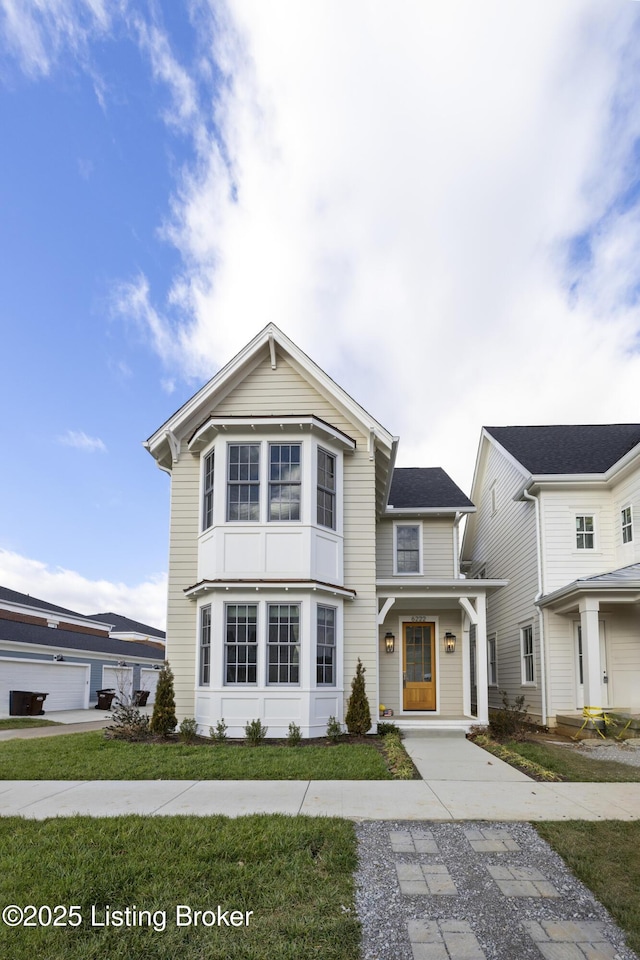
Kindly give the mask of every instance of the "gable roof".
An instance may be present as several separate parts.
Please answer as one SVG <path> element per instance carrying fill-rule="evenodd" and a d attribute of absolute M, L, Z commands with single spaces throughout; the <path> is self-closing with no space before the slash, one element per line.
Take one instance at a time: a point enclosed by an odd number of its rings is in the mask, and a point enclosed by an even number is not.
<path fill-rule="evenodd" d="M 121 633 L 136 633 L 151 637 L 152 636 L 164 641 L 166 636 L 165 632 L 159 629 L 123 616 L 110 612 L 106 613 L 89 615 L 87 619 L 93 620 L 109 624 L 114 628 L 112 632 Z"/>
<path fill-rule="evenodd" d="M 80 656 L 83 651 L 95 653 L 103 653 L 129 662 L 133 660 L 150 659 L 159 663 L 164 660 L 165 652 L 162 644 L 147 643 L 123 640 L 57 628 L 53 629 L 43 626 L 11 620 L 0 619 L 0 640 L 45 646 L 55 649 L 69 649 L 77 651 Z"/>
<path fill-rule="evenodd" d="M 601 474 L 608 470 L 630 451 L 640 443 L 640 424 L 598 424 L 594 425 L 569 425 L 484 427 L 485 431 L 489 434 L 528 471 L 534 475 Z"/>
<path fill-rule="evenodd" d="M 475 508 L 472 503 L 441 467 L 430 468 L 394 468 L 387 506 L 396 510 L 407 509 L 434 509 L 441 508 L 451 510 L 455 509 L 468 511 Z"/>

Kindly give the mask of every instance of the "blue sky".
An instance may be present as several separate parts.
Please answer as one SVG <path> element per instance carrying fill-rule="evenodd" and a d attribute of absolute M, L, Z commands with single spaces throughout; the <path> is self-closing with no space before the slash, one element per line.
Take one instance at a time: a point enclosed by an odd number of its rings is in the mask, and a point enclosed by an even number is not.
<path fill-rule="evenodd" d="M 452 0 L 446 3 L 231 2 L 133 3 L 126 0 L 0 0 L 0 303 L 4 469 L 0 473 L 0 583 L 89 613 L 110 609 L 161 625 L 164 617 L 169 483 L 142 447 L 142 441 L 267 322 L 274 321 L 401 440 L 399 465 L 441 465 L 468 491 L 481 424 L 638 421 L 640 210 L 640 6 L 632 0 L 568 0 L 513 4 L 512 0 Z"/>

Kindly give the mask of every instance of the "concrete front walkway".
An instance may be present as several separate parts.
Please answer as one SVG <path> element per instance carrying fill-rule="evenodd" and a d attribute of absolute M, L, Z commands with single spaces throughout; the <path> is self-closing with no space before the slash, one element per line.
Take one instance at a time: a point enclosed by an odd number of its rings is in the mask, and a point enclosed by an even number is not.
<path fill-rule="evenodd" d="M 429 737 L 416 735 L 405 738 L 405 746 L 424 778 L 420 781 L 8 781 L 0 782 L 0 816 L 18 815 L 38 819 L 75 814 L 105 816 L 134 813 L 148 815 L 218 815 L 237 816 L 252 813 L 272 813 L 337 816 L 357 820 L 380 820 L 487 821 L 640 819 L 640 783 L 595 784 L 591 783 L 536 783 L 461 736 Z"/>

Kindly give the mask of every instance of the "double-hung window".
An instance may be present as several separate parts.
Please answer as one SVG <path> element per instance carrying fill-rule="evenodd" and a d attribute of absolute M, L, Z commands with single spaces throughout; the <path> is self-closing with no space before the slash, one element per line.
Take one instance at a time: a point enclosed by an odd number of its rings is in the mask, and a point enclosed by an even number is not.
<path fill-rule="evenodd" d="M 594 519 L 593 515 L 576 515 L 576 545 L 577 549 L 594 549 L 594 538 L 595 534 Z"/>
<path fill-rule="evenodd" d="M 260 521 L 260 444 L 228 444 L 227 508 L 227 521 Z"/>
<path fill-rule="evenodd" d="M 269 521 L 300 521 L 301 483 L 301 444 L 269 444 Z"/>
<path fill-rule="evenodd" d="M 206 686 L 210 684 L 211 652 L 211 606 L 201 607 L 200 614 L 200 685 Z"/>
<path fill-rule="evenodd" d="M 317 606 L 316 667 L 316 680 L 318 685 L 335 686 L 336 680 L 335 670 L 336 666 L 336 609 L 333 607 Z"/>
<path fill-rule="evenodd" d="M 257 680 L 257 604 L 228 604 L 226 608 L 225 674 L 225 683 L 230 684 L 255 684 Z"/>
<path fill-rule="evenodd" d="M 214 477 L 214 452 L 213 450 L 204 458 L 203 493 L 203 506 L 202 529 L 207 531 L 213 524 L 213 499 Z"/>
<path fill-rule="evenodd" d="M 397 524 L 395 528 L 396 547 L 395 564 L 396 574 L 420 573 L 420 525 L 411 525 Z"/>
<path fill-rule="evenodd" d="M 533 629 L 532 625 L 528 625 L 521 628 L 521 657 L 522 683 L 530 684 L 535 682 L 534 660 Z"/>
<path fill-rule="evenodd" d="M 300 608 L 298 604 L 268 604 L 267 668 L 267 678 L 269 684 L 297 684 L 299 680 L 300 652 Z"/>
<path fill-rule="evenodd" d="M 487 638 L 488 677 L 488 682 L 490 686 L 497 686 L 497 643 L 496 636 L 493 635 Z"/>
<path fill-rule="evenodd" d="M 317 453 L 317 524 L 332 529 L 336 530 L 336 457 L 319 447 Z"/>
<path fill-rule="evenodd" d="M 627 506 L 621 510 L 621 520 L 622 540 L 623 544 L 631 542 L 633 539 L 633 534 L 632 511 L 631 506 Z"/>

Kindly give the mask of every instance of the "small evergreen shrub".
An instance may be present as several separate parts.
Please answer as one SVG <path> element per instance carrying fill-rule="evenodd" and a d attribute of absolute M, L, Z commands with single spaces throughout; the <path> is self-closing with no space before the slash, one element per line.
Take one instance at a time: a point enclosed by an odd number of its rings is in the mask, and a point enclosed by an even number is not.
<path fill-rule="evenodd" d="M 501 691 L 503 708 L 492 712 L 489 722 L 489 728 L 492 735 L 496 740 L 524 740 L 532 722 L 527 712 L 528 706 L 524 704 L 525 695 L 519 695 L 511 702 L 506 691 Z"/>
<path fill-rule="evenodd" d="M 298 746 L 302 740 L 300 727 L 291 721 L 289 725 L 287 738 L 289 746 Z"/>
<path fill-rule="evenodd" d="M 403 735 L 394 722 L 388 722 L 380 721 L 377 726 L 377 731 L 379 736 L 384 737 L 390 734 L 395 734 L 401 739 Z"/>
<path fill-rule="evenodd" d="M 175 711 L 175 701 L 173 679 L 173 674 L 168 662 L 166 660 L 159 675 L 153 712 L 150 724 L 151 733 L 161 736 L 167 736 L 174 731 L 178 723 Z"/>
<path fill-rule="evenodd" d="M 111 709 L 111 723 L 105 730 L 105 736 L 110 739 L 118 739 L 130 741 L 141 741 L 149 738 L 150 734 L 149 725 L 149 717 L 141 712 L 139 708 L 130 703 L 120 703 Z"/>
<path fill-rule="evenodd" d="M 228 738 L 227 733 L 228 728 L 223 718 L 217 721 L 217 722 L 215 727 L 209 727 L 209 735 L 214 742 L 220 744 L 226 742 Z"/>
<path fill-rule="evenodd" d="M 343 735 L 343 730 L 342 725 L 334 716 L 330 716 L 327 723 L 326 735 L 329 740 L 334 743 L 338 742 Z"/>
<path fill-rule="evenodd" d="M 197 735 L 197 723 L 195 718 L 184 718 L 181 723 L 179 729 L 179 736 L 181 741 L 187 744 L 191 744 L 195 742 Z"/>
<path fill-rule="evenodd" d="M 345 720 L 349 734 L 366 734 L 372 725 L 369 703 L 366 693 L 364 675 L 366 671 L 359 657 L 358 659 L 356 673 L 351 685 L 351 695 L 349 699 Z"/>
<path fill-rule="evenodd" d="M 264 742 L 269 728 L 263 725 L 259 718 L 248 722 L 245 726 L 245 736 L 247 743 L 251 746 L 258 746 Z"/>

